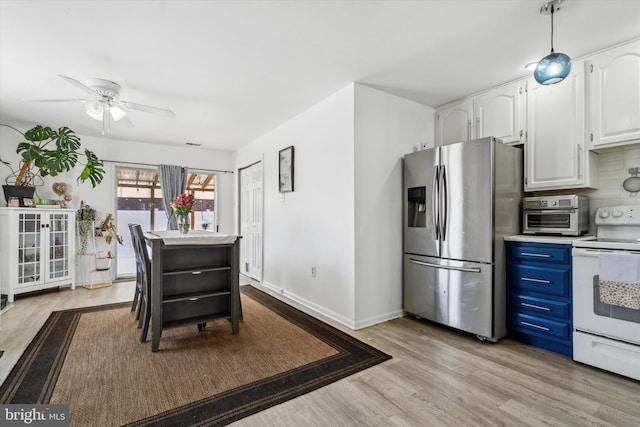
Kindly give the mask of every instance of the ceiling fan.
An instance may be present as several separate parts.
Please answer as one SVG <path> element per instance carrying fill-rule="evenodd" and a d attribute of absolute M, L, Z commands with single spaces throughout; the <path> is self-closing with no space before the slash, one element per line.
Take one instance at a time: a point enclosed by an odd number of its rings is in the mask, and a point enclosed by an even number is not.
<path fill-rule="evenodd" d="M 175 117 L 175 113 L 171 110 L 120 100 L 120 92 L 121 86 L 114 82 L 107 80 L 95 78 L 87 80 L 87 85 L 73 78 L 62 75 L 58 76 L 79 88 L 92 97 L 91 99 L 26 99 L 23 101 L 32 102 L 80 102 L 84 103 L 87 114 L 92 118 L 102 122 L 103 126 L 102 130 L 102 134 L 109 133 L 111 119 L 116 122 L 121 120 L 131 126 L 134 125 L 126 118 L 128 110 L 136 110 L 168 117 Z"/>

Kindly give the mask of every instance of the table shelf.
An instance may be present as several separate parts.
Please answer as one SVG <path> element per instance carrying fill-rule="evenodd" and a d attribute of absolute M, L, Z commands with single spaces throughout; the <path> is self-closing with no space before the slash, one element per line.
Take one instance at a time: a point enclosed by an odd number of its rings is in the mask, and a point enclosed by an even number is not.
<path fill-rule="evenodd" d="M 232 295 L 230 290 L 223 290 L 221 291 L 211 291 L 195 292 L 175 295 L 164 298 L 162 302 L 164 304 L 177 302 L 182 301 L 194 301 L 199 299 L 206 298 L 219 297 Z"/>
<path fill-rule="evenodd" d="M 218 267 L 209 267 L 193 268 L 175 269 L 169 270 L 162 272 L 163 276 L 167 276 L 189 274 L 196 274 L 208 272 L 221 271 L 231 270 L 232 266 L 222 266 Z"/>

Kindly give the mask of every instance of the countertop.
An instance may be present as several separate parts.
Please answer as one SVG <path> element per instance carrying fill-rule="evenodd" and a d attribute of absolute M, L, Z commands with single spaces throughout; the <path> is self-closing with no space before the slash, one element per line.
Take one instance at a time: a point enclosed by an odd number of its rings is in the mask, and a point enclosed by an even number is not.
<path fill-rule="evenodd" d="M 593 240 L 597 237 L 592 235 L 578 236 L 556 236 L 534 235 L 514 235 L 504 237 L 505 242 L 506 241 L 538 243 L 565 244 L 572 244 L 573 241 L 580 240 Z"/>

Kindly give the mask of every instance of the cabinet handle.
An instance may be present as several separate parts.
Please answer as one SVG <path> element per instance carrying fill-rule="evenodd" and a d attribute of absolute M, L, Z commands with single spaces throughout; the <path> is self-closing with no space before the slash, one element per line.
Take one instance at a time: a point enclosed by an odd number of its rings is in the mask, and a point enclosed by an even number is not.
<path fill-rule="evenodd" d="M 578 146 L 577 166 L 578 172 L 578 179 L 582 179 L 582 161 L 581 161 L 583 154 L 582 150 L 582 146 L 580 143 Z"/>
<path fill-rule="evenodd" d="M 521 305 L 522 306 L 537 309 L 546 311 L 550 311 L 550 308 L 527 303 L 522 302 Z"/>
<path fill-rule="evenodd" d="M 538 325 L 523 321 L 521 321 L 520 324 L 523 325 L 528 326 L 542 330 L 546 331 L 550 331 L 550 328 Z"/>
<path fill-rule="evenodd" d="M 548 280 L 547 280 L 531 278 L 522 277 L 521 280 L 524 281 L 533 282 L 538 283 L 549 284 L 552 282 Z"/>
<path fill-rule="evenodd" d="M 472 140 L 471 133 L 472 135 L 472 121 L 470 120 L 468 120 L 468 141 Z"/>
<path fill-rule="evenodd" d="M 548 254 L 544 254 L 530 253 L 522 252 L 521 255 L 524 256 L 528 256 L 545 258 L 549 258 L 552 256 Z"/>

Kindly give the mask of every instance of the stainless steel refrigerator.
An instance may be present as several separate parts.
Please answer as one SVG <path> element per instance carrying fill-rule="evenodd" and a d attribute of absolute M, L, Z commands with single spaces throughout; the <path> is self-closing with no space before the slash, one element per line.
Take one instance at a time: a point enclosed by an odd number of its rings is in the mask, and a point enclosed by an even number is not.
<path fill-rule="evenodd" d="M 492 137 L 428 149 L 409 154 L 404 157 L 404 225 L 403 294 L 404 310 L 411 314 L 475 334 L 478 338 L 496 341 L 506 335 L 506 278 L 504 236 L 519 234 L 523 182 L 521 149 L 505 145 Z"/>

